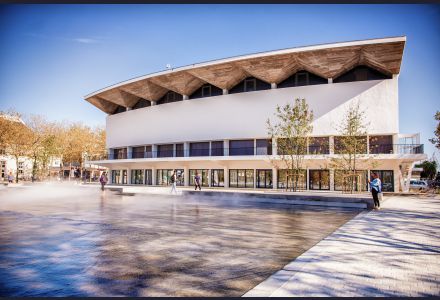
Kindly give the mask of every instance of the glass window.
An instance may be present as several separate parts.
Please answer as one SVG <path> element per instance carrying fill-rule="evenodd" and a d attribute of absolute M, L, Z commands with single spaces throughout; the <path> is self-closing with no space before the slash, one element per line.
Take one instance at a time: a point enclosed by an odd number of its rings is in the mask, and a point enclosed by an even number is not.
<path fill-rule="evenodd" d="M 144 158 L 144 153 L 145 147 L 143 146 L 139 146 L 141 147 L 133 147 L 132 150 L 132 158 Z"/>
<path fill-rule="evenodd" d="M 385 192 L 394 192 L 394 174 L 393 170 L 374 170 L 370 172 L 372 173 L 376 173 L 381 181 L 382 185 L 382 191 Z M 372 178 L 369 179 L 372 180 Z"/>
<path fill-rule="evenodd" d="M 115 184 L 121 184 L 122 180 L 121 179 L 121 170 L 112 170 L 112 183 Z"/>
<path fill-rule="evenodd" d="M 223 141 L 215 141 L 211 142 L 211 156 L 223 156 L 224 154 L 223 143 L 224 145 Z"/>
<path fill-rule="evenodd" d="M 230 140 L 229 143 L 229 154 L 230 156 L 239 155 L 254 155 L 254 140 Z"/>
<path fill-rule="evenodd" d="M 359 81 L 372 80 L 391 79 L 393 77 L 390 75 L 384 74 L 378 71 L 367 66 L 356 66 L 356 67 L 343 74 L 337 78 L 336 77 L 333 81 L 334 83 L 347 82 Z"/>
<path fill-rule="evenodd" d="M 127 170 L 122 170 L 122 184 L 126 184 L 128 183 L 127 178 Z"/>
<path fill-rule="evenodd" d="M 153 156 L 152 147 L 150 144 L 149 146 L 145 146 L 145 158 L 152 158 Z"/>
<path fill-rule="evenodd" d="M 272 170 L 268 169 L 264 170 L 257 170 L 257 178 L 256 187 L 259 188 L 271 188 L 273 187 L 272 176 Z"/>
<path fill-rule="evenodd" d="M 127 157 L 127 148 L 116 148 L 118 149 L 113 149 L 113 159 L 126 159 Z"/>
<path fill-rule="evenodd" d="M 254 77 L 248 77 L 229 90 L 229 94 L 239 93 L 260 90 L 264 90 L 271 89 L 271 84 L 258 79 Z"/>
<path fill-rule="evenodd" d="M 256 155 L 272 155 L 272 140 L 270 139 L 257 139 L 256 142 Z"/>
<path fill-rule="evenodd" d="M 193 186 L 194 184 L 195 186 L 195 178 L 197 172 L 201 177 L 202 180 L 201 183 L 202 186 L 209 186 L 208 174 L 209 170 L 207 169 L 190 169 L 189 172 L 189 184 Z"/>
<path fill-rule="evenodd" d="M 143 170 L 141 169 L 135 169 L 131 170 L 131 183 L 134 184 L 144 184 L 144 177 Z"/>
<path fill-rule="evenodd" d="M 172 170 L 170 169 L 157 169 L 156 172 L 156 177 L 157 185 L 167 185 L 169 184 L 169 180 L 172 174 Z"/>
<path fill-rule="evenodd" d="M 327 78 L 323 78 L 312 73 L 303 70 L 297 72 L 284 80 L 277 85 L 277 88 L 283 88 L 301 86 L 312 85 L 321 84 L 325 84 L 329 83 Z"/>
<path fill-rule="evenodd" d="M 393 143 L 392 136 L 390 135 L 384 135 L 382 136 L 369 136 L 369 153 L 372 154 L 392 154 L 393 152 Z"/>
<path fill-rule="evenodd" d="M 288 177 L 288 170 L 284 169 L 279 169 L 277 175 L 278 173 L 278 177 L 277 188 L 282 189 L 295 191 L 302 190 L 306 190 L 307 188 L 307 174 L 305 169 L 300 171 L 299 174 L 291 173 Z M 295 171 L 291 171 L 289 172 L 293 172 Z"/>
<path fill-rule="evenodd" d="M 329 154 L 329 138 L 327 137 L 312 137 L 310 138 L 309 139 L 309 147 L 308 145 L 309 150 L 309 154 L 313 155 L 320 154 Z"/>
<path fill-rule="evenodd" d="M 211 86 L 207 85 L 208 86 L 203 86 L 202 89 L 202 97 L 207 97 L 211 96 Z"/>
<path fill-rule="evenodd" d="M 152 185 L 152 170 L 150 169 L 145 169 L 145 185 Z"/>
<path fill-rule="evenodd" d="M 196 143 L 190 143 L 190 156 L 209 156 L 209 142 L 198 142 Z"/>
<path fill-rule="evenodd" d="M 184 157 L 184 144 L 182 143 L 178 144 L 176 144 L 176 157 Z"/>
<path fill-rule="evenodd" d="M 330 181 L 329 170 L 309 170 L 309 188 L 312 190 L 329 190 L 330 188 Z"/>
<path fill-rule="evenodd" d="M 353 185 L 353 191 L 358 191 L 359 189 L 362 191 L 368 191 L 368 175 L 366 170 L 360 170 L 355 173 L 360 177 L 354 176 L 346 176 L 347 171 L 343 170 L 334 170 L 334 191 L 350 191 Z"/>
<path fill-rule="evenodd" d="M 140 99 L 132 108 L 133 110 L 142 108 L 146 107 L 151 106 L 151 102 L 147 100 L 143 99 Z"/>
<path fill-rule="evenodd" d="M 256 90 L 256 79 L 254 78 L 249 78 L 245 80 L 245 89 L 244 87 L 245 92 L 254 91 Z"/>
<path fill-rule="evenodd" d="M 211 171 L 211 186 L 214 187 L 224 187 L 224 170 L 222 169 L 214 169 L 212 170 Z"/>
<path fill-rule="evenodd" d="M 157 157 L 173 157 L 174 155 L 173 156 L 174 149 L 174 145 L 172 144 L 168 144 L 164 145 L 158 145 L 157 148 Z"/>
<path fill-rule="evenodd" d="M 355 137 L 357 142 L 356 145 L 356 153 L 361 154 L 366 154 L 367 152 L 367 140 L 366 136 L 351 137 L 343 136 L 335 136 L 334 139 L 334 153 L 337 154 L 346 154 L 348 153 L 348 149 L 352 148 L 354 153 L 354 139 Z"/>
<path fill-rule="evenodd" d="M 230 169 L 229 172 L 229 187 L 248 188 L 253 188 L 254 186 L 254 170 L 250 169 Z"/>

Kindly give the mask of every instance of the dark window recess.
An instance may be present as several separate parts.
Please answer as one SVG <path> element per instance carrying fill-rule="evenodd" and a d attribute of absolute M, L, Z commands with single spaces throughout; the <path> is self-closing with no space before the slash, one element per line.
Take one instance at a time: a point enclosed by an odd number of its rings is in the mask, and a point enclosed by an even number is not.
<path fill-rule="evenodd" d="M 145 146 L 145 158 L 152 158 L 153 156 L 152 150 L 152 146 L 150 144 L 149 146 Z"/>
<path fill-rule="evenodd" d="M 309 154 L 313 155 L 314 154 L 329 154 L 329 138 L 327 137 L 312 137 L 310 138 L 309 139 L 309 147 L 308 145 L 309 150 Z"/>
<path fill-rule="evenodd" d="M 378 71 L 366 66 L 358 66 L 354 68 L 338 77 L 333 80 L 334 83 L 349 82 L 359 81 L 374 80 L 390 79 L 393 77 L 390 75 L 384 74 Z"/>
<path fill-rule="evenodd" d="M 168 144 L 164 145 L 158 145 L 157 148 L 157 157 L 173 157 L 173 149 L 174 145 L 172 144 Z"/>
<path fill-rule="evenodd" d="M 314 190 L 329 190 L 330 188 L 330 177 L 329 170 L 309 170 L 309 189 Z"/>
<path fill-rule="evenodd" d="M 392 137 L 391 135 L 388 135 L 384 136 L 370 136 L 369 139 L 369 153 L 372 154 L 392 154 L 393 152 L 393 144 Z"/>
<path fill-rule="evenodd" d="M 356 153 L 362 154 L 366 154 L 367 152 L 367 141 L 366 136 L 351 137 L 343 136 L 335 136 L 334 139 L 334 153 L 337 154 L 343 154 L 354 153 L 354 138 L 358 139 L 357 140 L 356 147 Z"/>
<path fill-rule="evenodd" d="M 239 155 L 254 155 L 254 140 L 232 140 L 230 141 L 229 142 L 229 154 L 230 156 Z"/>
<path fill-rule="evenodd" d="M 116 149 L 113 149 L 113 159 L 126 159 L 127 157 L 127 148 L 120 148 Z"/>
<path fill-rule="evenodd" d="M 205 84 L 194 92 L 193 94 L 189 96 L 189 99 L 193 99 L 206 97 L 217 96 L 222 95 L 222 89 L 219 88 L 213 85 L 207 84 Z"/>
<path fill-rule="evenodd" d="M 224 145 L 223 141 L 212 141 L 211 144 L 211 156 L 223 156 L 224 154 Z"/>
<path fill-rule="evenodd" d="M 256 155 L 272 155 L 272 140 L 270 139 L 257 139 L 256 142 Z"/>
<path fill-rule="evenodd" d="M 228 93 L 230 94 L 246 92 L 254 91 L 271 89 L 271 84 L 258 79 L 253 77 L 248 77 L 232 88 L 230 89 Z"/>
<path fill-rule="evenodd" d="M 382 191 L 387 192 L 394 192 L 394 172 L 391 170 L 372 170 L 370 175 L 371 177 L 372 173 L 376 173 L 381 181 L 382 185 Z M 370 178 L 370 180 L 373 180 L 373 178 Z"/>
<path fill-rule="evenodd" d="M 126 108 L 122 106 L 118 105 L 118 106 L 113 113 L 114 114 L 116 114 L 121 113 L 126 111 Z"/>
<path fill-rule="evenodd" d="M 176 157 L 184 157 L 184 144 L 182 143 L 180 144 L 176 144 Z"/>
<path fill-rule="evenodd" d="M 297 72 L 278 84 L 276 88 L 283 88 L 301 86 L 313 85 L 322 84 L 326 84 L 328 83 L 328 79 L 324 78 L 321 77 L 309 72 L 305 71 L 299 71 Z"/>
<path fill-rule="evenodd" d="M 157 101 L 157 105 L 169 103 L 175 102 L 183 100 L 183 96 L 182 95 L 172 91 L 168 91 L 162 98 Z"/>
<path fill-rule="evenodd" d="M 143 99 L 140 99 L 132 108 L 133 110 L 142 108 L 146 107 L 151 106 L 151 102 L 147 100 Z"/>
<path fill-rule="evenodd" d="M 209 156 L 209 142 L 199 142 L 197 143 L 190 143 L 190 156 Z"/>
<path fill-rule="evenodd" d="M 145 147 L 141 146 L 142 147 L 133 147 L 132 150 L 132 158 L 144 158 L 144 151 Z"/>

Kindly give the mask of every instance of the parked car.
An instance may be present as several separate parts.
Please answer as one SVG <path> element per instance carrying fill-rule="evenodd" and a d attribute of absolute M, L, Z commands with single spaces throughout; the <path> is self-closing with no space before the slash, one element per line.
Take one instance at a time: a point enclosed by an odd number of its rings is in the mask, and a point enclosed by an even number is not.
<path fill-rule="evenodd" d="M 426 181 L 418 180 L 410 180 L 410 189 L 414 190 L 423 191 L 428 189 L 428 185 Z"/>

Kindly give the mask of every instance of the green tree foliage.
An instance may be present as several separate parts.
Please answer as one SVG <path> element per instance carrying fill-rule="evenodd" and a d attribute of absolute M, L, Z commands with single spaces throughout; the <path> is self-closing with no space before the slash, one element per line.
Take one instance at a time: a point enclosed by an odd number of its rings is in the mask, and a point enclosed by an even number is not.
<path fill-rule="evenodd" d="M 429 139 L 430 142 L 434 144 L 437 149 L 440 149 L 440 111 L 437 111 L 434 117 L 437 122 L 438 120 L 438 123 L 435 132 L 434 130 L 435 138 Z"/>
<path fill-rule="evenodd" d="M 297 190 L 300 181 L 305 179 L 301 177 L 304 169 L 304 157 L 307 153 L 307 142 L 308 136 L 312 133 L 313 111 L 309 107 L 305 99 L 296 98 L 294 103 L 289 103 L 282 107 L 278 106 L 276 108 L 275 117 L 276 119 L 273 125 L 270 119 L 267 120 L 267 129 L 270 137 L 277 140 L 277 153 L 282 163 L 282 167 L 287 170 L 287 180 L 293 183 L 292 189 Z M 278 170 L 279 166 L 279 160 L 276 159 L 271 162 Z"/>

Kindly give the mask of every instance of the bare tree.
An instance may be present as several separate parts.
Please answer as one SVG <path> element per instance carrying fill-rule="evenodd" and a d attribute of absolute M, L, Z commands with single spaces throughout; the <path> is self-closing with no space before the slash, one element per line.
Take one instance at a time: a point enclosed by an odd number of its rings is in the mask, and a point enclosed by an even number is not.
<path fill-rule="evenodd" d="M 301 178 L 304 168 L 304 157 L 307 153 L 307 139 L 313 129 L 312 123 L 313 119 L 313 111 L 309 107 L 305 99 L 296 98 L 294 103 L 289 103 L 282 107 L 277 106 L 275 114 L 276 120 L 273 125 L 269 118 L 267 121 L 267 126 L 269 137 L 277 139 L 277 153 L 283 166 L 287 172 L 287 183 L 293 177 L 293 184 L 292 189 L 297 190 L 299 186 L 299 178 Z M 277 170 L 279 167 L 279 160 L 276 159 L 271 162 Z"/>

